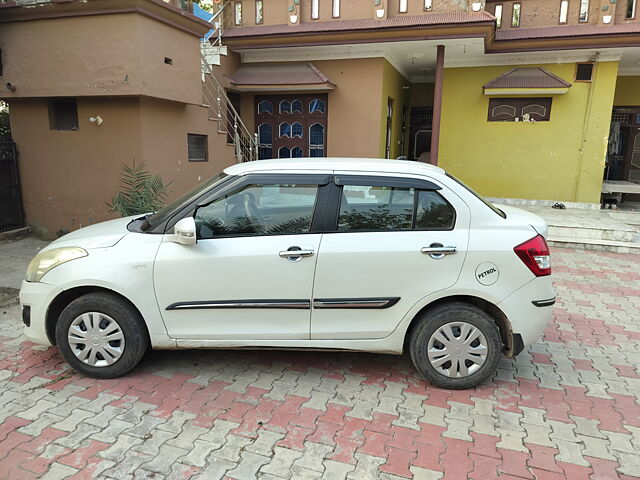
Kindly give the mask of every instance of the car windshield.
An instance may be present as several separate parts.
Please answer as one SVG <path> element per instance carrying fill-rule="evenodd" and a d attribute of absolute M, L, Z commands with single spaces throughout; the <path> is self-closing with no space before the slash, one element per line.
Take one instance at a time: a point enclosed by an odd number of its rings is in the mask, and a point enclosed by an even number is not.
<path fill-rule="evenodd" d="M 150 215 L 146 219 L 149 225 L 145 230 L 153 228 L 167 220 L 177 210 L 184 204 L 198 197 L 204 191 L 223 181 L 228 175 L 223 172 L 198 185 L 181 196 L 160 210 Z"/>
<path fill-rule="evenodd" d="M 446 175 L 468 191 L 472 194 L 488 207 L 495 213 L 503 218 L 506 218 L 506 214 L 500 209 L 484 198 L 467 185 L 452 175 L 448 173 Z"/>

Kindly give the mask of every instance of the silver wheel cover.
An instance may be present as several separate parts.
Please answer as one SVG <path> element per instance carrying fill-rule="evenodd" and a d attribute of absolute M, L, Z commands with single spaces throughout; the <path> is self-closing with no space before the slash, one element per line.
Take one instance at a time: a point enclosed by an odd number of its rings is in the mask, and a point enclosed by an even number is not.
<path fill-rule="evenodd" d="M 112 318 L 104 313 L 96 312 L 87 312 L 74 319 L 68 330 L 68 343 L 75 356 L 84 363 L 93 367 L 104 367 L 112 365 L 122 357 L 125 346 L 124 334 L 119 324 Z"/>
<path fill-rule="evenodd" d="M 437 372 L 451 378 L 461 378 L 470 376 L 479 370 L 486 360 L 488 351 L 487 341 L 483 333 L 474 325 L 464 322 L 450 322 L 438 328 L 430 337 L 428 343 L 428 360 Z"/>

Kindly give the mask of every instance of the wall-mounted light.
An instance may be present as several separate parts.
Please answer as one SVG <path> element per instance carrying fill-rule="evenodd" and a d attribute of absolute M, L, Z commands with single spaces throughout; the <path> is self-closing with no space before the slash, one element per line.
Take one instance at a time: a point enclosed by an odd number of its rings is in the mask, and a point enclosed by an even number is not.
<path fill-rule="evenodd" d="M 603 15 L 602 19 L 603 21 L 603 23 L 608 24 L 610 23 L 612 19 L 612 15 Z"/>
<path fill-rule="evenodd" d="M 90 117 L 89 120 L 92 123 L 94 123 L 99 126 L 102 125 L 103 121 L 102 117 L 98 115 L 94 117 Z"/>
<path fill-rule="evenodd" d="M 482 3 L 480 2 L 473 2 L 472 5 L 472 9 L 475 13 L 476 12 L 480 11 L 482 7 Z"/>
<path fill-rule="evenodd" d="M 10 92 L 15 92 L 16 90 L 16 86 L 11 83 L 12 82 L 7 82 L 5 86 L 7 90 L 12 91 Z"/>

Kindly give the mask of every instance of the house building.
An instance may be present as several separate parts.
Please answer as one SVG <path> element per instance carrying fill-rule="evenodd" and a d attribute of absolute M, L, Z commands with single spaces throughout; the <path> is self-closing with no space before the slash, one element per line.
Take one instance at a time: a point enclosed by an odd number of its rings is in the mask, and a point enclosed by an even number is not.
<path fill-rule="evenodd" d="M 485 196 L 524 201 L 563 202 L 591 208 L 599 205 L 605 179 L 609 189 L 633 192 L 640 180 L 640 24 L 637 0 L 536 0 L 475 2 L 467 0 L 245 0 L 221 2 L 209 22 L 192 16 L 187 3 L 158 0 L 68 0 L 26 6 L 21 2 L 0 3 L 1 94 L 10 106 L 12 129 L 18 150 L 26 221 L 54 229 L 69 229 L 106 218 L 104 203 L 116 192 L 120 165 L 135 157 L 168 180 L 177 194 L 230 163 L 258 158 L 331 156 L 405 158 L 439 164 Z M 200 50 L 206 59 L 201 70 Z"/>

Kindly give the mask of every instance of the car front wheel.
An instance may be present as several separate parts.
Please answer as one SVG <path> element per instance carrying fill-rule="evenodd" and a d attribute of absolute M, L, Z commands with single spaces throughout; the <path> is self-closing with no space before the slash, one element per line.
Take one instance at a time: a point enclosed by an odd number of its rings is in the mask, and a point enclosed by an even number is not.
<path fill-rule="evenodd" d="M 410 353 L 415 366 L 424 377 L 437 386 L 450 389 L 465 389 L 477 385 L 493 374 L 499 361 L 502 349 L 501 337 L 496 325 L 487 313 L 472 305 L 463 303 L 450 303 L 438 306 L 424 314 L 413 332 L 410 341 Z"/>
<path fill-rule="evenodd" d="M 115 378 L 123 375 L 136 366 L 142 358 L 149 345 L 147 330 L 139 313 L 132 305 L 122 299 L 107 293 L 91 293 L 78 298 L 69 304 L 62 312 L 56 325 L 56 342 L 65 359 L 74 369 L 94 378 Z"/>

